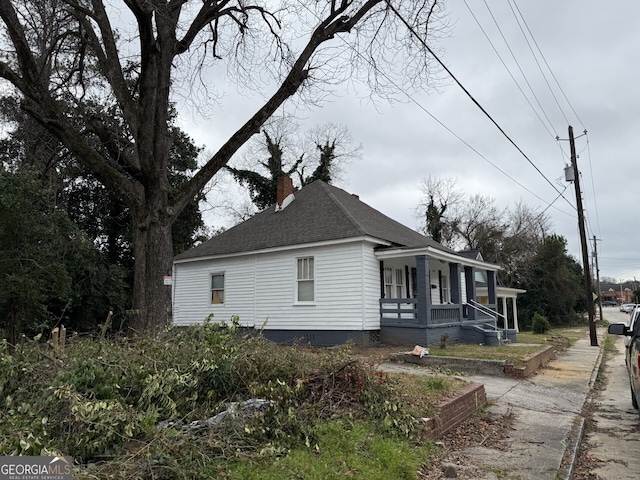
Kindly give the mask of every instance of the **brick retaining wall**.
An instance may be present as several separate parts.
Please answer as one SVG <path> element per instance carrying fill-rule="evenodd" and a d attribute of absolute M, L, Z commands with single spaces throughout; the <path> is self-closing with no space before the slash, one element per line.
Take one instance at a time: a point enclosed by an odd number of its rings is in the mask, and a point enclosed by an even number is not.
<path fill-rule="evenodd" d="M 550 346 L 537 353 L 533 356 L 525 359 L 524 366 L 516 368 L 514 365 L 506 363 L 504 367 L 505 371 L 505 377 L 526 378 L 532 375 L 542 366 L 551 360 L 554 356 L 554 352 L 553 347 Z"/>
<path fill-rule="evenodd" d="M 441 401 L 437 406 L 437 412 L 435 416 L 426 420 L 426 425 L 427 435 L 434 439 L 438 439 L 448 431 L 452 429 L 474 414 L 477 409 L 483 406 L 487 403 L 486 393 L 483 385 L 478 383 L 471 382 L 457 392 L 455 396 Z"/>

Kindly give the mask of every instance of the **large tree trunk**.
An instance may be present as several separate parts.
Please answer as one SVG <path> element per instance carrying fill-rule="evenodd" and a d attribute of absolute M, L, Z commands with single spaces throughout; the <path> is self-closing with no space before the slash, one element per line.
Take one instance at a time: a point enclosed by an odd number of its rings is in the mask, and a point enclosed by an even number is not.
<path fill-rule="evenodd" d="M 145 218 L 134 222 L 134 253 L 135 257 L 133 307 L 137 314 L 132 317 L 129 327 L 137 333 L 143 333 L 161 328 L 169 324 L 171 320 L 171 286 L 164 285 L 164 276 L 171 275 L 173 256 L 171 224 L 167 216 L 163 216 L 159 219 L 152 213 Z"/>

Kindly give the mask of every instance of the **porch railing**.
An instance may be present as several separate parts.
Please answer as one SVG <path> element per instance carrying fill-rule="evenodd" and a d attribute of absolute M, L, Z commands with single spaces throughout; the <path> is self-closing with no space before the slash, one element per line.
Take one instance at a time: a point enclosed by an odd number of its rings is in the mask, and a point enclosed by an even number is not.
<path fill-rule="evenodd" d="M 380 306 L 381 325 L 427 325 L 427 318 L 419 318 L 417 307 L 417 303 L 415 298 L 399 298 L 395 299 L 385 298 L 379 300 Z M 431 319 L 429 324 L 444 324 L 460 322 L 463 318 L 462 311 L 462 305 L 447 304 L 445 305 L 429 305 L 427 316 Z"/>
<path fill-rule="evenodd" d="M 418 318 L 415 298 L 403 298 L 391 299 L 385 298 L 379 300 L 380 306 L 381 325 L 390 324 L 396 325 L 399 324 L 418 324 L 420 323 Z"/>
<path fill-rule="evenodd" d="M 439 324 L 460 322 L 463 318 L 461 305 L 457 304 L 446 304 L 444 305 L 431 305 L 428 307 L 431 324 Z"/>

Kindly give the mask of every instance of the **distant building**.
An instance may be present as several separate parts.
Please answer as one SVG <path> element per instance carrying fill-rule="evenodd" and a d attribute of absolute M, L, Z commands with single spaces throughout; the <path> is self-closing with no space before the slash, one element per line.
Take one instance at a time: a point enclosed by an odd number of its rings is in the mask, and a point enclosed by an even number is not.
<path fill-rule="evenodd" d="M 601 290 L 600 294 L 600 298 L 602 302 L 609 301 L 613 301 L 620 305 L 626 303 L 632 303 L 632 297 L 633 293 L 631 289 L 627 287 L 627 288 L 616 289 L 611 287 L 605 290 Z"/>

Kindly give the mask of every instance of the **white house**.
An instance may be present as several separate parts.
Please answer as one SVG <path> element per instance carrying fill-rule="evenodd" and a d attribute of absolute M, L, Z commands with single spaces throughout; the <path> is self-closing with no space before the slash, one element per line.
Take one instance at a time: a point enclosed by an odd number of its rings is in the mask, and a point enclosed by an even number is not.
<path fill-rule="evenodd" d="M 358 197 L 321 181 L 316 181 L 295 192 L 289 178 L 278 179 L 278 204 L 202 244 L 175 257 L 173 272 L 173 323 L 179 326 L 202 321 L 212 313 L 214 321 L 228 321 L 235 315 L 243 326 L 261 330 L 266 337 L 281 343 L 300 341 L 321 345 L 341 344 L 350 339 L 358 344 L 385 343 L 415 343 L 423 345 L 439 343 L 442 335 L 447 333 L 449 342 L 478 341 L 477 335 L 486 336 L 486 344 L 496 339 L 496 270 L 499 266 L 461 255 L 406 227 L 360 201 Z M 477 288 L 483 289 L 483 302 L 476 302 Z"/>

